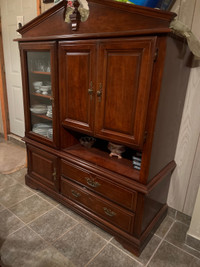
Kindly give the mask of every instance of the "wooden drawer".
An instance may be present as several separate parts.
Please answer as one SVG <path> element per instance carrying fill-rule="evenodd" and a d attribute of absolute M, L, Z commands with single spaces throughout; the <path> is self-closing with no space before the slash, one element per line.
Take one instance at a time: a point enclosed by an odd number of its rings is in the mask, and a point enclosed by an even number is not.
<path fill-rule="evenodd" d="M 125 210 L 114 204 L 94 194 L 86 189 L 82 188 L 66 179 L 62 177 L 61 178 L 61 194 L 62 194 L 72 200 L 83 206 L 97 215 L 102 218 L 110 222 L 114 225 L 125 231 L 130 233 L 133 225 L 134 219 L 134 214 Z"/>
<path fill-rule="evenodd" d="M 74 165 L 63 160 L 61 160 L 61 175 L 73 180 L 98 193 L 112 201 L 117 203 L 130 210 L 135 211 L 137 194 L 135 191 L 130 191 L 123 188 L 109 181 L 105 178 L 99 176 L 80 167 L 74 166 Z"/>

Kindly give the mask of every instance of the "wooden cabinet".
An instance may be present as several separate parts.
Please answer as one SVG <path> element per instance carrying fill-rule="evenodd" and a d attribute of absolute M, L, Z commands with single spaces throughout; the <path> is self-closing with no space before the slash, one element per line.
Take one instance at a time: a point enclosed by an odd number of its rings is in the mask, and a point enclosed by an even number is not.
<path fill-rule="evenodd" d="M 138 147 L 142 147 L 144 140 L 145 126 L 149 95 L 153 62 L 156 51 L 156 37 L 142 37 L 138 38 L 132 38 L 123 40 L 119 39 L 113 40 L 104 40 L 93 42 L 86 41 L 81 43 L 80 41 L 70 42 L 63 42 L 59 45 L 60 53 L 60 75 L 61 79 L 60 90 L 61 100 L 63 104 L 62 117 L 63 119 L 62 124 L 68 128 L 104 139 L 119 142 L 131 146 Z"/>
<path fill-rule="evenodd" d="M 185 43 L 182 39 L 173 36 L 169 27 L 175 14 L 135 5 L 130 5 L 110 0 L 88 0 L 90 11 L 87 21 L 81 21 L 77 9 L 72 18 L 72 23 L 64 22 L 67 1 L 62 1 L 20 29 L 23 38 L 18 39 L 21 57 L 26 129 L 25 138 L 28 155 L 28 172 L 26 176 L 26 184 L 47 194 L 110 233 L 126 248 L 138 256 L 167 213 L 167 197 L 171 174 L 176 165 L 174 159 L 175 151 L 190 69 L 188 65 L 190 54 Z M 110 157 L 110 146 L 119 146 L 123 152 L 120 157 Z M 87 136 L 94 141 L 92 145 L 82 142 Z"/>

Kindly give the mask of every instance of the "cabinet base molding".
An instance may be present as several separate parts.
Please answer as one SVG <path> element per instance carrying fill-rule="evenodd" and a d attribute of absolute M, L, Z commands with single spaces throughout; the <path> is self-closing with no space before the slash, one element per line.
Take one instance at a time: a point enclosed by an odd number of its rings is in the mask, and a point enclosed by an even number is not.
<path fill-rule="evenodd" d="M 129 243 L 127 239 L 119 238 L 115 236 L 115 238 L 125 249 L 129 251 L 135 255 L 139 257 L 141 253 L 150 240 L 153 236 L 155 232 L 158 228 L 166 216 L 167 215 L 168 207 L 166 204 L 159 212 L 154 220 L 153 220 L 149 226 L 143 234 L 139 240 L 138 238 L 138 244 L 132 242 L 130 241 Z"/>
<path fill-rule="evenodd" d="M 73 211 L 88 220 L 107 232 L 114 236 L 115 239 L 126 249 L 135 255 L 139 256 L 163 220 L 167 214 L 168 207 L 166 204 L 162 207 L 143 233 L 142 233 L 140 237 L 136 237 L 116 227 L 112 224 L 93 213 L 69 199 L 65 197 L 59 193 L 42 184 L 27 174 L 25 178 L 26 185 L 33 189 L 38 190 L 46 194 Z"/>

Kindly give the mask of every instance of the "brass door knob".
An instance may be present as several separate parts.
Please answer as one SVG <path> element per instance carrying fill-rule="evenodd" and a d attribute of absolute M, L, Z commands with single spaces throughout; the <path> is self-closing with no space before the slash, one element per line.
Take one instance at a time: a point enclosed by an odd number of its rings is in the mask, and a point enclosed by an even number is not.
<path fill-rule="evenodd" d="M 97 92 L 98 101 L 101 102 L 102 96 L 102 83 L 100 83 L 99 86 L 99 90 Z"/>

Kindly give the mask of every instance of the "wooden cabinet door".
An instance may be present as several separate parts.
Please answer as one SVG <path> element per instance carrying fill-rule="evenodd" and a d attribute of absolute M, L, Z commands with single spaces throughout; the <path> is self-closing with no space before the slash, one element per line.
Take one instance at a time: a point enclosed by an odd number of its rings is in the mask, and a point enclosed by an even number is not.
<path fill-rule="evenodd" d="M 75 130 L 83 132 L 89 134 L 93 134 L 94 116 L 94 89 L 95 81 L 96 59 L 96 44 L 93 42 L 61 42 L 59 48 L 60 70 L 60 97 L 61 117 L 61 121 L 62 125 Z"/>
<path fill-rule="evenodd" d="M 134 147 L 141 147 L 143 143 L 144 139 L 145 126 L 148 102 L 155 48 L 156 37 L 148 37 L 146 38 L 135 38 L 122 40 L 100 42 L 99 51 L 98 74 L 97 89 L 96 112 L 95 125 L 95 134 L 97 137 L 104 138 L 113 142 L 117 142 Z"/>
<path fill-rule="evenodd" d="M 58 163 L 58 158 L 55 156 L 43 150 L 34 147 L 30 145 L 27 145 L 28 163 L 28 174 L 42 184 L 43 184 L 54 190 L 58 191 L 59 185 Z"/>
<path fill-rule="evenodd" d="M 59 147 L 58 106 L 57 62 L 57 47 L 56 42 L 52 41 L 53 42 L 25 42 L 20 44 L 20 50 L 22 69 L 24 100 L 25 122 L 25 126 L 26 136 L 30 138 L 48 145 L 55 147 Z"/>

